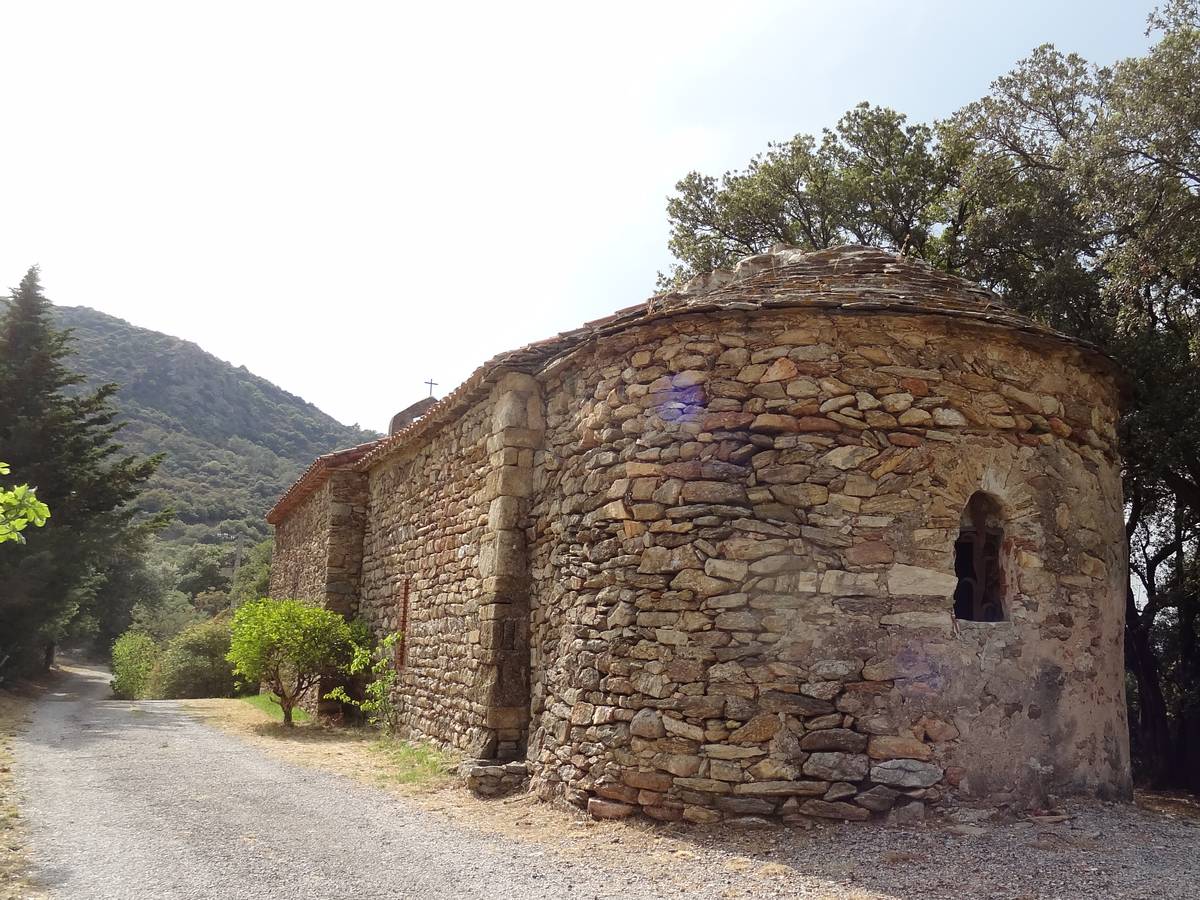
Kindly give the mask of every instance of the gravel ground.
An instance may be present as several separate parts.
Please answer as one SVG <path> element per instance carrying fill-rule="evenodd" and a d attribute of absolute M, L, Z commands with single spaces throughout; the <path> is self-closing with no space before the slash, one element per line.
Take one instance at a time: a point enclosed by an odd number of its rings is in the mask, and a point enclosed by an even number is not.
<path fill-rule="evenodd" d="M 655 885 L 587 864 L 548 860 L 546 851 L 456 829 L 432 814 L 398 804 L 393 797 L 342 778 L 283 764 L 185 715 L 172 701 L 130 703 L 110 700 L 107 672 L 76 668 L 74 675 L 42 701 L 31 728 L 15 742 L 18 779 L 30 825 L 36 877 L 55 898 L 155 898 L 161 900 L 192 898 L 320 898 L 497 897 L 658 897 Z"/>
<path fill-rule="evenodd" d="M 332 773 L 293 764 L 186 715 L 177 703 L 108 701 L 107 672 L 76 667 L 40 704 L 32 727 L 15 742 L 16 772 L 30 826 L 36 878 L 55 898 L 271 898 L 563 897 L 580 898 L 744 897 L 899 898 L 1194 898 L 1200 895 L 1200 818 L 1146 812 L 1131 806 L 1077 805 L 1063 824 L 927 825 L 908 829 L 835 825 L 806 831 L 778 829 L 726 832 L 584 822 L 539 804 L 536 817 L 559 817 L 561 832 L 531 839 L 476 825 Z M 492 804 L 487 817 L 516 816 L 517 809 Z"/>

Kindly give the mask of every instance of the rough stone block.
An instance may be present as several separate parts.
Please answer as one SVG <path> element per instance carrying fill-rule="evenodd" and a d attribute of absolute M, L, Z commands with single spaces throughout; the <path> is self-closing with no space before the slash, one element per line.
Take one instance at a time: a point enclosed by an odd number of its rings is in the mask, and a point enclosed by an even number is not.
<path fill-rule="evenodd" d="M 887 582 L 889 592 L 894 596 L 915 596 L 952 597 L 959 581 L 953 573 L 903 564 L 895 564 L 888 571 Z"/>
<path fill-rule="evenodd" d="M 770 739 L 781 727 L 781 722 L 777 714 L 765 713 L 754 716 L 744 725 L 733 731 L 729 738 L 732 743 L 738 744 L 759 743 Z"/>
<path fill-rule="evenodd" d="M 911 737 L 888 735 L 877 735 L 871 737 L 867 751 L 869 756 L 875 760 L 885 760 L 907 758 L 924 761 L 932 759 L 932 749 L 921 741 Z"/>
<path fill-rule="evenodd" d="M 818 752 L 812 754 L 805 762 L 802 769 L 805 774 L 813 778 L 831 782 L 842 781 L 860 781 L 866 777 L 871 766 L 867 755 L 837 752 Z"/>
<path fill-rule="evenodd" d="M 663 716 L 661 721 L 667 733 L 687 740 L 699 742 L 704 741 L 704 729 L 700 727 L 669 716 Z"/>
<path fill-rule="evenodd" d="M 529 469 L 517 466 L 502 466 L 496 472 L 495 495 L 524 498 L 532 495 L 533 485 L 533 471 Z"/>
<path fill-rule="evenodd" d="M 871 765 L 870 778 L 875 783 L 904 788 L 919 788 L 930 787 L 942 779 L 943 769 L 933 764 L 912 759 L 894 759 Z"/>
<path fill-rule="evenodd" d="M 611 800 L 607 800 L 597 797 L 592 797 L 587 802 L 587 812 L 597 819 L 621 819 L 632 815 L 638 808 L 629 804 Z"/>
<path fill-rule="evenodd" d="M 817 731 L 812 731 L 805 734 L 801 739 L 800 745 L 802 750 L 809 751 L 838 751 L 850 753 L 861 753 L 867 748 L 868 736 L 841 727 Z"/>
<path fill-rule="evenodd" d="M 845 802 L 830 802 L 811 798 L 800 805 L 800 812 L 805 815 L 823 818 L 838 819 L 845 821 L 864 821 L 870 818 L 870 813 L 867 809 Z"/>
<path fill-rule="evenodd" d="M 799 796 L 821 796 L 829 789 L 829 783 L 824 781 L 790 780 L 786 781 L 774 781 L 752 782 L 735 785 L 734 794 L 745 795 L 778 797 Z"/>

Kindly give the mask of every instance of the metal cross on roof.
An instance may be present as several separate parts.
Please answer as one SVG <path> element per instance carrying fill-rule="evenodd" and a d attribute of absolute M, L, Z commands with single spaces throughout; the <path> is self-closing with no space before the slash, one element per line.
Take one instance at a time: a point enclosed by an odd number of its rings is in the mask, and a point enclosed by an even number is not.
<path fill-rule="evenodd" d="M 423 383 L 428 385 L 430 389 L 429 396 L 433 398 L 433 389 L 438 383 L 431 379 Z"/>

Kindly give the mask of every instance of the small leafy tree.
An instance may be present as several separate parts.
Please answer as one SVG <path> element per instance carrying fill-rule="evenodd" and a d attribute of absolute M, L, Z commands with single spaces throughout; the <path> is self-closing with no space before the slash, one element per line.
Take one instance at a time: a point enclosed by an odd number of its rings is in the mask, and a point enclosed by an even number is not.
<path fill-rule="evenodd" d="M 372 677 L 365 683 L 362 700 L 352 698 L 343 686 L 339 686 L 325 695 L 325 699 L 335 700 L 357 708 L 366 715 L 369 722 L 391 731 L 397 726 L 396 711 L 392 698 L 392 692 L 398 676 L 395 661 L 396 646 L 402 639 L 402 633 L 394 632 L 384 637 L 373 649 L 369 643 L 356 640 L 352 659 L 347 670 L 352 676 L 367 673 Z"/>
<path fill-rule="evenodd" d="M 35 490 L 27 485 L 22 484 L 9 489 L 0 488 L 0 543 L 11 541 L 24 543 L 25 539 L 21 533 L 28 525 L 43 526 L 50 515 L 49 507 L 37 499 Z M 0 462 L 0 475 L 10 475 L 8 463 Z"/>
<path fill-rule="evenodd" d="M 228 658 L 238 674 L 251 681 L 266 685 L 273 693 L 282 710 L 284 726 L 293 727 L 292 711 L 304 695 L 317 688 L 322 677 L 344 669 L 351 661 L 353 653 L 350 626 L 339 614 L 297 600 L 262 598 L 238 607 L 233 617 L 231 643 Z"/>
<path fill-rule="evenodd" d="M 130 630 L 116 639 L 111 652 L 113 679 L 111 684 L 114 695 L 122 699 L 145 699 L 152 690 L 152 684 L 160 653 L 159 646 L 152 637 L 144 632 Z"/>

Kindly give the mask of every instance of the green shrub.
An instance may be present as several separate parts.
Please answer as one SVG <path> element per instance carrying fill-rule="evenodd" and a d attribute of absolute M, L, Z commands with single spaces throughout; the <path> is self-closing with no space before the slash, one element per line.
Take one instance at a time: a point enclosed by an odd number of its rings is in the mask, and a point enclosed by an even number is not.
<path fill-rule="evenodd" d="M 160 646 L 147 634 L 140 631 L 127 631 L 114 642 L 111 655 L 113 677 L 111 685 L 115 696 L 122 699 L 141 699 L 151 695 L 154 677 L 160 654 Z"/>
<path fill-rule="evenodd" d="M 351 629 L 339 614 L 296 600 L 263 598 L 240 606 L 233 616 L 231 646 L 228 657 L 236 672 L 248 680 L 259 682 L 276 696 L 282 712 L 285 726 L 292 726 L 292 711 L 301 698 L 318 687 L 321 677 L 341 671 L 352 659 Z"/>
<path fill-rule="evenodd" d="M 158 695 L 165 698 L 230 697 L 236 688 L 233 668 L 227 658 L 231 644 L 230 626 L 226 621 L 215 620 L 190 626 L 170 640 L 160 661 L 156 687 Z"/>
<path fill-rule="evenodd" d="M 356 623 L 352 630 L 354 635 L 354 653 L 346 672 L 352 675 L 370 676 L 363 686 L 363 698 L 353 698 L 344 686 L 339 686 L 326 694 L 325 699 L 336 700 L 358 709 L 366 716 L 370 724 L 382 727 L 390 732 L 396 729 L 398 722 L 398 711 L 393 702 L 392 695 L 398 676 L 396 665 L 396 646 L 404 638 L 400 632 L 390 633 L 375 645 L 368 632 Z"/>

